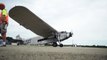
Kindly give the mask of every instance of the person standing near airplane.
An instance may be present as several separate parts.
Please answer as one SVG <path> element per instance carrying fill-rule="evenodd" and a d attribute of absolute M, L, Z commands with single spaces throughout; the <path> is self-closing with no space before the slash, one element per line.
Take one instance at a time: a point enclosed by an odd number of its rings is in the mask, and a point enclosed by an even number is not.
<path fill-rule="evenodd" d="M 1 3 L 0 4 L 0 11 L 1 9 L 0 16 L 0 31 L 2 38 L 3 42 L 3 46 L 6 46 L 6 35 L 8 23 L 8 14 L 6 9 L 5 8 L 5 4 Z"/>

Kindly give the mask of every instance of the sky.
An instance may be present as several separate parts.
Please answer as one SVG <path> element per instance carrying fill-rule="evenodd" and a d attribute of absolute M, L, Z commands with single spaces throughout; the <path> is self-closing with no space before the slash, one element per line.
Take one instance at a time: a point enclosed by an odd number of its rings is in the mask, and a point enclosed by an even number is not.
<path fill-rule="evenodd" d="M 0 0 L 0 2 L 4 3 L 6 5 L 6 9 L 9 11 L 12 7 L 20 5 L 20 6 L 24 6 L 31 10 L 33 13 L 40 17 L 40 18 L 51 26 L 58 31 L 68 31 L 68 32 L 72 31 L 74 35 L 71 38 L 61 43 L 66 44 L 71 44 L 88 45 L 106 45 L 107 47 L 107 0 Z M 9 24 L 8 28 L 7 35 L 8 36 L 15 38 L 18 35 L 20 35 L 22 38 L 27 39 L 37 36 L 37 35 L 32 32 L 28 29 L 25 28 L 18 23 L 14 20 L 10 18 L 9 19 Z"/>

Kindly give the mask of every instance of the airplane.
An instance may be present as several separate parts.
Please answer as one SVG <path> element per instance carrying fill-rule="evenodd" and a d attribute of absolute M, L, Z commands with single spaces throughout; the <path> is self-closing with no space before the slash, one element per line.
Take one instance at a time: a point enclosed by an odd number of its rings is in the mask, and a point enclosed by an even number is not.
<path fill-rule="evenodd" d="M 52 43 L 50 44 L 54 47 L 57 47 L 59 42 L 59 46 L 62 47 L 63 47 L 63 44 L 61 42 L 71 37 L 72 37 L 73 33 L 72 32 L 68 32 L 64 31 L 59 32 L 53 28 L 41 19 L 36 15 L 33 13 L 27 8 L 23 6 L 16 6 L 12 8 L 9 10 L 9 15 L 10 17 L 21 25 L 22 25 L 26 28 L 29 29 L 36 34 L 43 37 L 43 38 L 38 40 L 38 42 L 45 41 L 47 42 L 45 43 Z"/>

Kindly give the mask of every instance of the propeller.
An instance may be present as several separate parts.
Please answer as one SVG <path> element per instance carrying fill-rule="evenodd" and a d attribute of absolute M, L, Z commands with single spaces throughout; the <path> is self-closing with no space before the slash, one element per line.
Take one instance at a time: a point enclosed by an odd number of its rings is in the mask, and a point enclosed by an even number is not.
<path fill-rule="evenodd" d="M 69 32 L 69 37 L 72 37 L 73 34 L 72 29 L 70 33 Z"/>

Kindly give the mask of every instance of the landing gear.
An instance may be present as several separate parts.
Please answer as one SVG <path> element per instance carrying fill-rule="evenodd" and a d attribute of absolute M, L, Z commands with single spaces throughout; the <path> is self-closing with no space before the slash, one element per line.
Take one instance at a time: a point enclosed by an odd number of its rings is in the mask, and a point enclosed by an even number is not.
<path fill-rule="evenodd" d="M 58 45 L 61 47 L 63 47 L 63 44 Z"/>
<path fill-rule="evenodd" d="M 55 42 L 53 42 L 52 46 L 55 47 L 57 47 L 59 45 Z"/>
<path fill-rule="evenodd" d="M 56 46 L 63 47 L 63 44 L 59 44 L 59 45 L 55 42 L 51 45 L 54 47 L 58 47 Z"/>

